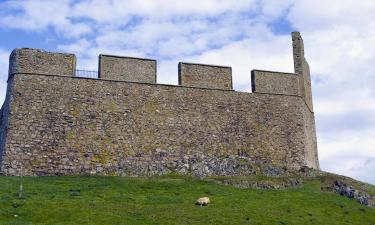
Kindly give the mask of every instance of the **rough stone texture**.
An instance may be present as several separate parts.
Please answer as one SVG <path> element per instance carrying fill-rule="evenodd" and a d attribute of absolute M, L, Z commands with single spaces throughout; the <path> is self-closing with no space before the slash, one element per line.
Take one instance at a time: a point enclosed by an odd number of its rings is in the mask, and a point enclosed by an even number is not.
<path fill-rule="evenodd" d="M 27 49 L 20 51 L 15 50 L 11 57 L 7 96 L 1 111 L 0 135 L 1 171 L 8 175 L 97 174 L 116 174 L 130 176 L 143 176 L 158 175 L 173 172 L 190 173 L 196 176 L 227 175 L 246 175 L 254 173 L 253 163 L 270 165 L 269 169 L 265 169 L 263 173 L 276 174 L 281 173 L 285 170 L 298 170 L 304 167 L 319 168 L 316 145 L 314 114 L 303 96 L 296 94 L 296 83 L 291 75 L 263 73 L 255 82 L 256 88 L 274 91 L 270 93 L 245 93 L 232 91 L 231 68 L 223 67 L 180 63 L 179 70 L 180 84 L 188 86 L 159 85 L 155 84 L 156 62 L 151 60 L 105 56 L 100 56 L 100 70 L 102 79 L 91 79 L 65 76 L 69 55 L 46 53 Z M 26 68 L 24 73 L 19 73 L 22 68 Z M 188 87 L 195 84 L 201 87 Z M 52 73 L 43 75 L 43 71 Z M 302 77 L 301 73 L 293 76 Z M 289 76 L 285 79 L 278 76 Z M 49 57 L 53 62 L 48 63 Z M 74 69 L 74 62 L 70 64 Z"/>
<path fill-rule="evenodd" d="M 5 153 L 5 146 L 7 133 L 8 127 L 8 119 L 10 114 L 10 110 L 9 106 L 12 99 L 11 92 L 12 94 L 13 84 L 12 80 L 9 80 L 8 83 L 6 96 L 7 96 L 0 111 L 0 168 L 1 168 L 3 160 L 3 156 Z"/>
<path fill-rule="evenodd" d="M 14 49 L 10 55 L 9 66 L 9 76 L 19 73 L 28 73 L 39 74 L 52 75 L 71 76 L 75 76 L 76 58 L 74 54 L 52 53 L 37 49 L 22 48 L 20 49 Z"/>
<path fill-rule="evenodd" d="M 306 103 L 311 111 L 313 112 L 312 94 L 311 87 L 311 81 L 309 65 L 306 60 L 304 54 L 304 47 L 303 40 L 299 32 L 293 32 L 292 34 L 293 48 L 293 53 L 294 63 L 295 73 L 300 75 L 300 95 L 305 99 Z"/>
<path fill-rule="evenodd" d="M 251 71 L 252 87 L 252 92 L 255 93 L 283 94 L 288 95 L 299 95 L 299 77 L 297 74 L 285 73 L 268 71 L 256 70 Z"/>
<path fill-rule="evenodd" d="M 218 89 L 231 90 L 233 89 L 232 82 L 232 71 L 231 67 L 227 67 L 219 66 L 198 64 L 186 63 L 180 62 L 178 67 L 179 85 L 205 88 Z"/>
<path fill-rule="evenodd" d="M 136 58 L 116 56 L 106 55 L 99 55 L 99 78 L 112 80 L 133 82 L 150 83 L 156 83 L 156 60 Z"/>
<path fill-rule="evenodd" d="M 372 197 L 367 193 L 362 191 L 357 190 L 352 186 L 348 185 L 341 181 L 337 180 L 333 183 L 332 187 L 332 191 L 348 198 L 352 198 L 359 202 L 361 204 L 366 205 L 371 207 L 375 207 L 375 203 L 372 201 Z"/>
<path fill-rule="evenodd" d="M 305 147 L 305 157 L 306 165 L 309 167 L 318 169 L 320 168 L 319 164 L 317 146 L 317 141 L 315 123 L 315 118 L 314 113 L 311 112 L 307 104 L 305 108 L 304 107 L 304 111 L 303 115 L 304 119 Z"/>
<path fill-rule="evenodd" d="M 311 85 L 311 81 L 309 65 L 306 60 L 304 54 L 304 47 L 303 40 L 299 32 L 292 32 L 293 49 L 293 53 L 295 73 L 298 74 L 299 80 L 299 94 L 304 100 L 307 106 L 304 113 L 305 121 L 304 125 L 306 136 L 306 144 L 305 158 L 308 166 L 314 165 L 317 168 L 319 168 L 319 164 L 318 157 L 316 135 L 315 124 L 315 120 L 313 111 L 313 107 Z"/>
<path fill-rule="evenodd" d="M 159 174 L 167 164 L 174 170 L 185 164 L 183 160 L 196 159 L 201 162 L 203 158 L 214 157 L 221 159 L 228 157 L 241 156 L 248 157 L 251 161 L 268 163 L 297 169 L 306 164 L 305 157 L 306 135 L 304 127 L 304 114 L 306 105 L 301 97 L 292 96 L 246 93 L 162 85 L 155 85 L 66 77 L 17 74 L 11 78 L 14 85 L 7 97 L 13 96 L 10 106 L 9 126 L 6 139 L 2 170 L 5 174 L 14 175 L 22 173 L 30 175 L 91 173 L 135 175 Z M 152 153 L 159 150 L 160 160 L 156 160 Z M 200 167 L 197 163 L 197 170 L 204 174 L 205 167 Z"/>

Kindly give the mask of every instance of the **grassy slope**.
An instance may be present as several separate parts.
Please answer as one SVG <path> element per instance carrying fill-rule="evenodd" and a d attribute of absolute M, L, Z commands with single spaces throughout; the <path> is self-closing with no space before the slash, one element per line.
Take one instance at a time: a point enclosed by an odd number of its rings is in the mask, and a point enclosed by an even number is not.
<path fill-rule="evenodd" d="M 190 178 L 176 177 L 155 178 L 151 179 L 111 177 L 44 177 L 24 178 L 24 195 L 23 199 L 18 198 L 19 177 L 8 177 L 0 176 L 0 224 L 341 224 L 375 224 L 375 209 L 363 206 L 356 202 L 335 194 L 321 191 L 321 179 L 316 179 L 309 181 L 301 188 L 278 190 L 237 189 L 231 186 L 220 185 L 210 181 L 201 181 Z M 213 203 L 207 207 L 194 206 L 194 201 L 201 196 L 209 196 Z"/>

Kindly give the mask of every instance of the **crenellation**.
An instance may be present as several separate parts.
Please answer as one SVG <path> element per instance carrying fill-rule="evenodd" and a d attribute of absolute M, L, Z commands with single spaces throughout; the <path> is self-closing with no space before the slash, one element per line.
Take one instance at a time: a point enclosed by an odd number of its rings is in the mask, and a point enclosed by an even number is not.
<path fill-rule="evenodd" d="M 128 57 L 105 55 L 101 54 L 99 57 L 99 78 L 104 79 L 124 81 L 134 82 L 149 83 L 156 83 L 156 60 L 140 58 Z"/>
<path fill-rule="evenodd" d="M 256 70 L 252 70 L 251 72 L 252 92 L 255 93 L 281 94 L 290 95 L 294 95 L 299 96 L 299 77 L 297 74 L 289 73 L 283 73 L 270 71 Z"/>
<path fill-rule="evenodd" d="M 21 48 L 13 50 L 10 56 L 9 63 L 9 77 L 15 74 L 23 73 L 26 74 L 39 74 L 50 75 L 71 76 L 75 76 L 76 62 L 76 58 L 74 54 L 58 53 L 53 53 L 38 49 L 24 48 Z"/>
<path fill-rule="evenodd" d="M 190 63 L 180 62 L 178 65 L 178 75 L 179 85 L 186 86 L 217 89 L 230 90 L 234 89 L 233 88 L 232 79 L 232 71 L 231 67 L 220 66 Z"/>
<path fill-rule="evenodd" d="M 297 34 L 293 34 L 293 45 L 296 74 L 257 70 L 253 70 L 251 74 L 253 93 L 233 91 L 231 67 L 184 63 L 179 63 L 179 85 L 165 85 L 156 83 L 156 60 L 104 55 L 99 56 L 99 79 L 82 78 L 74 77 L 75 56 L 71 54 L 51 53 L 30 49 L 16 49 L 10 57 L 10 67 L 6 99 L 0 112 L 0 168 L 5 175 L 36 175 L 91 174 L 134 176 L 147 176 L 160 175 L 173 172 L 188 173 L 198 176 L 222 176 L 247 175 L 256 173 L 254 163 L 267 167 L 276 167 L 282 170 L 298 170 L 306 166 L 319 169 L 316 140 L 315 120 L 312 108 L 310 75 L 308 65 L 303 56 L 303 43 Z"/>

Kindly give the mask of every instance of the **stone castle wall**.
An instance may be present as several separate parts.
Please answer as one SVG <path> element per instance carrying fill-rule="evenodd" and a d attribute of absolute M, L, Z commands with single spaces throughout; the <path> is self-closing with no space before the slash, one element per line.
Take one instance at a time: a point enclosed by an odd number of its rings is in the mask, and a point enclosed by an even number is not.
<path fill-rule="evenodd" d="M 255 173 L 254 164 L 269 165 L 286 169 L 298 169 L 304 166 L 319 168 L 317 156 L 314 117 L 301 93 L 299 74 L 286 74 L 274 72 L 253 71 L 253 93 L 236 92 L 232 90 L 231 68 L 226 67 L 180 63 L 179 68 L 179 76 L 183 82 L 180 86 L 155 84 L 154 74 L 156 61 L 118 57 L 114 60 L 109 56 L 100 60 L 100 74 L 107 74 L 99 79 L 78 78 L 74 76 L 74 70 L 67 74 L 68 68 L 75 67 L 75 60 L 61 66 L 63 73 L 49 69 L 51 61 L 47 59 L 38 61 L 34 74 L 28 67 L 27 73 L 22 71 L 22 65 L 27 65 L 30 56 L 16 57 L 12 54 L 12 66 L 9 73 L 7 97 L 1 111 L 1 169 L 4 174 L 12 175 L 95 174 L 116 174 L 129 176 L 163 174 L 171 172 L 190 173 L 200 176 L 211 175 L 243 175 Z M 54 59 L 63 61 L 67 58 L 62 54 L 47 53 Z M 37 54 L 30 50 L 25 52 L 21 49 L 15 51 L 20 55 Z M 54 68 L 58 68 L 59 63 L 52 63 Z M 53 71 L 50 73 L 41 73 L 40 71 Z"/>

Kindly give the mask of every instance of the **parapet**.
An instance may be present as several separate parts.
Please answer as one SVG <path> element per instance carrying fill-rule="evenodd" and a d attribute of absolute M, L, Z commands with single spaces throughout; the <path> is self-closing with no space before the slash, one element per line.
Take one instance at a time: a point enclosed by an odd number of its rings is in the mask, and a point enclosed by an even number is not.
<path fill-rule="evenodd" d="M 297 74 L 289 73 L 285 73 L 269 71 L 256 70 L 252 70 L 251 72 L 252 88 L 252 92 L 255 93 L 279 94 L 290 95 L 295 95 L 299 96 L 300 87 L 299 86 L 299 77 Z"/>
<path fill-rule="evenodd" d="M 185 86 L 205 88 L 218 89 L 231 90 L 233 89 L 232 80 L 232 71 L 231 67 L 218 66 L 214 65 L 208 65 L 180 62 L 178 66 L 178 75 L 179 85 Z"/>
<path fill-rule="evenodd" d="M 139 58 L 127 57 L 107 55 L 99 55 L 99 78 L 113 80 L 133 82 L 148 83 L 156 83 L 156 60 Z"/>
<path fill-rule="evenodd" d="M 38 49 L 23 48 L 19 48 L 13 50 L 10 56 L 9 65 L 9 77 L 14 74 L 20 73 L 27 74 L 33 73 L 34 74 L 52 75 L 69 76 L 75 76 L 76 58 L 74 54 L 58 53 L 54 53 L 45 51 Z"/>
<path fill-rule="evenodd" d="M 257 93 L 277 94 L 286 95 L 296 95 L 302 97 L 306 103 L 310 111 L 313 112 L 310 71 L 309 66 L 304 55 L 304 46 L 302 38 L 299 32 L 292 32 L 293 48 L 293 53 L 295 73 L 289 73 L 275 72 L 260 70 L 254 70 L 251 72 L 252 86 L 252 92 Z M 57 53 L 53 53 L 37 49 L 22 48 L 13 50 L 10 56 L 9 71 L 9 76 L 19 73 L 27 74 L 75 76 L 76 58 L 74 54 Z M 156 60 L 140 58 L 107 55 L 101 54 L 99 57 L 99 69 L 98 74 L 100 79 L 119 81 L 156 84 L 157 71 L 157 64 Z M 232 75 L 232 69 L 231 67 L 180 62 L 178 66 L 178 77 L 179 85 L 183 86 L 212 89 L 229 90 L 233 90 Z"/>

